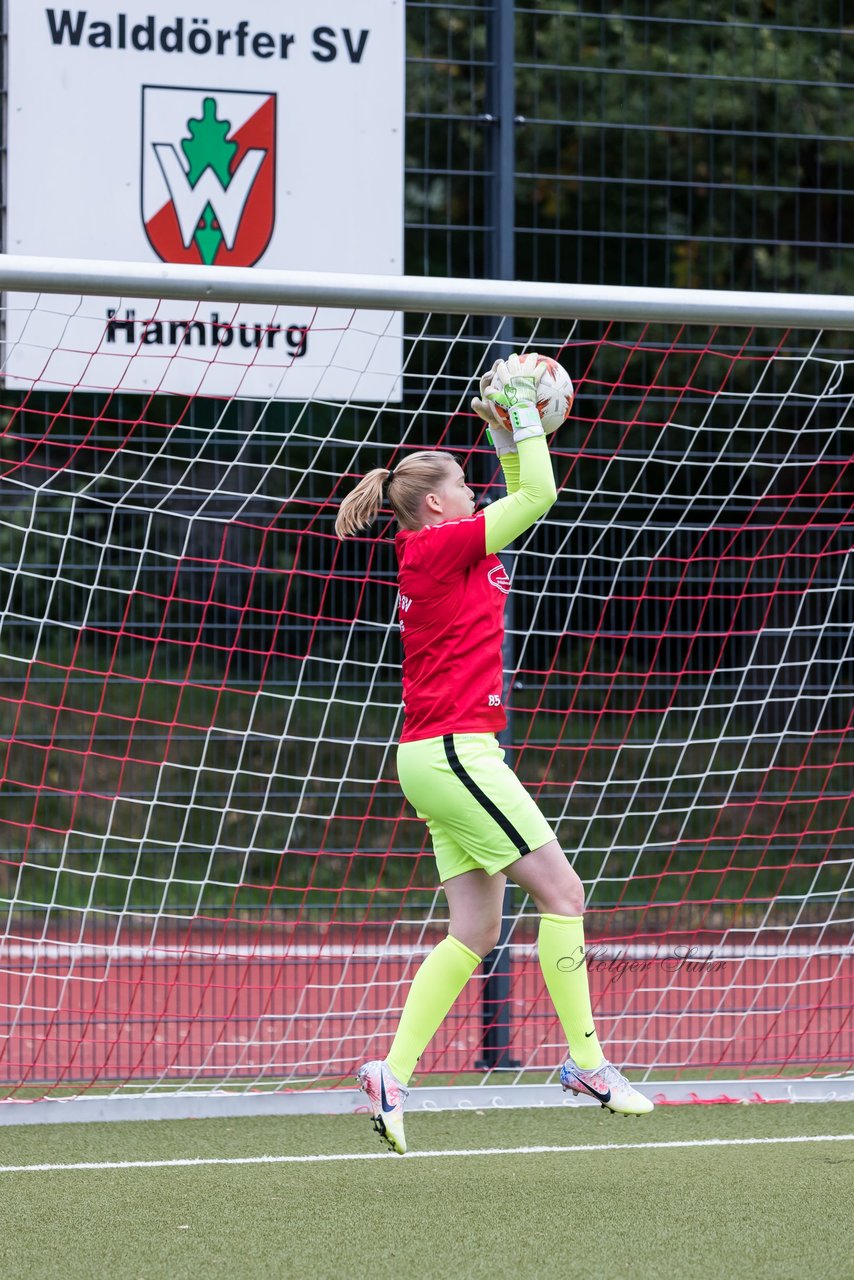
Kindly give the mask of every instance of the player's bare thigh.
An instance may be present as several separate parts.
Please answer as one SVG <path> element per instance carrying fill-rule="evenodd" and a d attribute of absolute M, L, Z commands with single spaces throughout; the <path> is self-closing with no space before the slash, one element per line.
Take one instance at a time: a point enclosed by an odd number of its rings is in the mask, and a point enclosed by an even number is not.
<path fill-rule="evenodd" d="M 506 868 L 506 875 L 528 893 L 541 913 L 568 916 L 580 916 L 584 909 L 584 890 L 581 881 L 569 862 L 559 842 L 553 839 L 548 843 L 524 855 Z"/>

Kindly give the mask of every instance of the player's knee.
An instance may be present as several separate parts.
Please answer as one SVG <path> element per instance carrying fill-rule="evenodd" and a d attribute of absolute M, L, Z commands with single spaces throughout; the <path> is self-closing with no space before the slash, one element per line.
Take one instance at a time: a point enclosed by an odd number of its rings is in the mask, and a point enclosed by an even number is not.
<path fill-rule="evenodd" d="M 464 929 L 452 927 L 449 932 L 475 954 L 483 958 L 492 951 L 499 941 L 501 921 L 499 917 L 498 921 L 479 922 Z"/>
<path fill-rule="evenodd" d="M 566 873 L 559 884 L 550 885 L 547 891 L 537 904 L 542 913 L 567 916 L 580 916 L 584 914 L 585 898 L 583 884 L 573 868 L 567 863 Z"/>
<path fill-rule="evenodd" d="M 499 943 L 501 922 L 500 918 L 485 930 L 480 940 L 482 949 L 477 952 L 483 956 L 487 956 Z"/>
<path fill-rule="evenodd" d="M 585 904 L 585 894 L 583 885 L 576 872 L 571 870 L 572 884 L 568 887 L 567 892 L 568 905 L 571 909 L 571 914 L 576 915 L 583 915 Z"/>

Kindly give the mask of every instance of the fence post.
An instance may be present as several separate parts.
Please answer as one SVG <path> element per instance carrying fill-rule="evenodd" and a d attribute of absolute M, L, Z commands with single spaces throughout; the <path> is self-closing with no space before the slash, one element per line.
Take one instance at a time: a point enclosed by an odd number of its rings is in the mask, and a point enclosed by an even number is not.
<path fill-rule="evenodd" d="M 487 14 L 488 54 L 491 68 L 489 112 L 490 134 L 490 183 L 488 208 L 491 227 L 489 269 L 493 279 L 515 279 L 515 0 L 494 0 Z M 482 1014 L 482 1054 L 475 1065 L 482 1070 L 516 1068 L 521 1064 L 509 1054 L 510 1028 L 510 961 L 509 940 L 513 910 L 514 889 L 508 880 L 504 898 L 498 945 L 485 957 Z M 507 710 L 508 726 L 498 737 L 512 764 L 512 727 L 509 708 L 515 662 L 512 594 L 507 602 L 503 656 L 504 676 L 503 703 Z M 513 317 L 495 318 L 495 355 L 506 356 L 513 348 Z M 501 557 L 509 577 L 512 569 L 512 554 Z"/>

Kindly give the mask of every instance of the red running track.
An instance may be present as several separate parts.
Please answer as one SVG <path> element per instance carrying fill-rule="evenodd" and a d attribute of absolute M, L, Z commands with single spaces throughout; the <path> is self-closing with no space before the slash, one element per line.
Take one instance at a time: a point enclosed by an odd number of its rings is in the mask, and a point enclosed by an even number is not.
<path fill-rule="evenodd" d="M 414 968 L 436 938 L 387 947 L 380 931 L 342 929 L 297 943 L 270 929 L 263 939 L 237 924 L 214 931 L 193 927 L 167 936 L 125 932 L 118 945 L 93 932 L 76 941 L 19 936 L 0 944 L 0 1076 L 4 1097 L 36 1087 L 46 1096 L 59 1086 L 141 1085 L 147 1082 L 218 1084 L 321 1079 L 328 1084 L 350 1076 L 361 1060 L 385 1053 Z M 773 947 L 765 944 L 731 946 L 707 936 L 690 960 L 671 942 L 654 947 L 615 941 L 588 944 L 588 964 L 599 1037 L 613 1061 L 636 1069 L 665 1068 L 677 1079 L 685 1069 L 775 1075 L 789 1065 L 805 1075 L 854 1066 L 854 951 L 849 943 Z M 526 1068 L 553 1069 L 566 1051 L 530 941 L 512 947 L 509 999 L 499 1016 L 510 1025 L 510 1053 Z M 472 1071 L 482 1050 L 483 978 L 474 978 L 420 1063 L 419 1073 Z"/>

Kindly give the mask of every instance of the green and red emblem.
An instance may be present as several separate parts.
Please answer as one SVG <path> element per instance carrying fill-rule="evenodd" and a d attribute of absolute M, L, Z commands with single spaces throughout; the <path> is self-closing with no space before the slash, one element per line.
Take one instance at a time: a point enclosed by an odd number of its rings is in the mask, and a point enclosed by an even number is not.
<path fill-rule="evenodd" d="M 275 220 L 276 94 L 266 93 L 143 86 L 141 191 L 142 215 L 147 239 L 160 259 L 167 262 L 213 265 L 251 266 L 259 260 L 270 242 Z"/>

